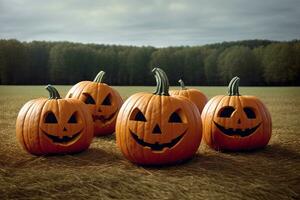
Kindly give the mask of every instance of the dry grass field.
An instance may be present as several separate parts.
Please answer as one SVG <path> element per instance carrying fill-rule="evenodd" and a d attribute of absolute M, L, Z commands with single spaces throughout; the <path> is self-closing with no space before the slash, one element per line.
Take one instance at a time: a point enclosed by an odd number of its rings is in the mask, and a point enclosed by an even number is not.
<path fill-rule="evenodd" d="M 237 153 L 228 152 L 224 153 L 209 149 L 203 142 L 195 157 L 189 161 L 173 166 L 151 167 L 138 166 L 127 161 L 115 145 L 115 135 L 95 138 L 90 148 L 86 151 L 78 154 L 58 156 L 47 156 L 39 157 L 31 155 L 22 150 L 16 140 L 15 131 L 15 123 L 18 112 L 24 103 L 31 99 L 49 95 L 43 86 L 0 86 L 0 199 L 108 199 L 112 198 L 119 199 L 300 199 L 300 88 L 294 87 L 283 88 L 275 87 L 265 88 L 240 87 L 241 94 L 257 95 L 265 103 L 271 112 L 273 123 L 273 134 L 269 145 L 265 148 L 257 151 Z M 116 87 L 124 98 L 138 91 L 153 91 L 155 87 Z M 209 97 L 219 94 L 225 94 L 227 90 L 225 87 L 198 87 Z M 65 95 L 71 86 L 58 86 L 61 95 Z"/>

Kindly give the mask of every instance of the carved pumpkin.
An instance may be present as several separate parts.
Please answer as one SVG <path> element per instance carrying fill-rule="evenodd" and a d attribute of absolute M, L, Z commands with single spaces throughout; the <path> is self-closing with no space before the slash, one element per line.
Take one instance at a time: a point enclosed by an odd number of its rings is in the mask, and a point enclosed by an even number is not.
<path fill-rule="evenodd" d="M 203 134 L 205 142 L 211 147 L 217 150 L 229 150 L 233 151 L 244 150 L 250 150 L 265 147 L 268 143 L 271 136 L 271 117 L 269 112 L 265 105 L 255 96 L 241 96 L 239 93 L 239 77 L 234 77 L 229 84 L 229 95 L 227 96 L 222 95 L 213 97 L 205 106 L 202 113 L 202 118 L 204 126 L 203 129 Z"/>
<path fill-rule="evenodd" d="M 171 90 L 170 93 L 172 95 L 178 95 L 183 96 L 187 98 L 193 102 L 197 107 L 201 115 L 201 113 L 204 107 L 207 102 L 207 98 L 203 93 L 196 89 L 189 89 L 185 87 L 183 80 L 180 79 L 178 82 L 180 83 L 181 87 L 181 89 L 179 90 Z"/>
<path fill-rule="evenodd" d="M 55 88 L 49 85 L 45 88 L 49 91 L 50 95 L 49 99 L 45 98 L 34 99 L 26 103 L 21 109 L 18 115 L 16 123 L 16 130 L 17 138 L 25 150 L 32 154 L 38 155 L 51 154 L 62 154 L 79 152 L 88 148 L 93 138 L 93 123 L 92 118 L 85 105 L 81 101 L 73 99 L 61 99 L 59 94 Z"/>
<path fill-rule="evenodd" d="M 184 97 L 178 96 L 169 96 L 169 85 L 167 77 L 164 72 L 158 68 L 153 69 L 157 84 L 156 90 L 153 94 L 144 92 L 135 94 L 128 98 L 121 108 L 117 118 L 116 127 L 116 138 L 118 146 L 126 158 L 135 163 L 146 165 L 151 165 L 168 164 L 187 159 L 194 155 L 198 148 L 201 140 L 202 132 L 202 126 L 200 114 L 197 108 L 191 101 Z"/>
<path fill-rule="evenodd" d="M 118 112 L 123 102 L 122 98 L 116 90 L 112 88 L 108 85 L 102 82 L 103 77 L 105 73 L 104 71 L 100 71 L 95 78 L 94 81 L 84 81 L 80 82 L 73 86 L 67 94 L 65 98 L 71 98 L 78 99 L 85 103 L 88 107 L 93 117 L 94 125 L 94 135 L 97 136 L 111 134 L 115 131 L 115 124 Z"/>

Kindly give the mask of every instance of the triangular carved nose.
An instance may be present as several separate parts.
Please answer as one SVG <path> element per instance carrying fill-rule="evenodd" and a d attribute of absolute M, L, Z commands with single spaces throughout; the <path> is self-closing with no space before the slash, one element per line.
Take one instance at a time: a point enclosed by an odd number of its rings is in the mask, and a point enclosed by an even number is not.
<path fill-rule="evenodd" d="M 241 124 L 241 120 L 239 118 L 237 123 L 240 124 Z"/>
<path fill-rule="evenodd" d="M 67 131 L 68 130 L 64 127 L 63 131 Z"/>
<path fill-rule="evenodd" d="M 102 112 L 101 107 L 100 109 L 99 107 L 98 112 Z"/>
<path fill-rule="evenodd" d="M 154 134 L 161 134 L 161 130 L 158 124 L 157 123 L 152 132 Z"/>

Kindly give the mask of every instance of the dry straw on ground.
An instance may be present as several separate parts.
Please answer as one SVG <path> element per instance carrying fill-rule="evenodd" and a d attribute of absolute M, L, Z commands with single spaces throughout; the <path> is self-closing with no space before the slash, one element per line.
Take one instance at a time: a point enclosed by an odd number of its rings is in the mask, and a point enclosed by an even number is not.
<path fill-rule="evenodd" d="M 300 88 L 248 88 L 241 89 L 245 93 L 256 94 L 266 103 L 270 110 L 273 118 L 273 135 L 269 145 L 264 149 L 252 152 L 236 153 L 222 153 L 211 150 L 202 143 L 197 155 L 193 159 L 174 166 L 154 167 L 143 167 L 132 164 L 125 159 L 115 145 L 115 135 L 94 139 L 90 149 L 82 153 L 71 155 L 38 157 L 30 155 L 23 151 L 16 142 L 15 131 L 15 121 L 18 111 L 25 102 L 32 98 L 47 95 L 40 87 L 14 87 L 0 86 L 0 180 L 0 199 L 107 199 L 111 198 L 122 199 L 294 199 L 299 198 L 300 188 L 300 142 L 299 138 L 300 122 Z M 221 88 L 200 88 L 210 96 L 222 93 L 227 89 Z M 141 90 L 145 88 L 131 88 L 121 87 L 119 89 L 124 97 L 127 97 L 135 91 Z M 64 92 L 71 87 L 60 87 Z M 146 89 L 151 91 L 152 87 Z"/>

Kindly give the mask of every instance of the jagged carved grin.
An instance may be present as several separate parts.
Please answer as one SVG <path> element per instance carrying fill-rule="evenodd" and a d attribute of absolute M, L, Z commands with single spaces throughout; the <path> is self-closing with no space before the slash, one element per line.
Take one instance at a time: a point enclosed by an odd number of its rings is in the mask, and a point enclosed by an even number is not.
<path fill-rule="evenodd" d="M 250 135 L 255 132 L 260 125 L 262 123 L 260 123 L 254 127 L 252 128 L 248 128 L 244 130 L 240 129 L 235 129 L 235 130 L 232 128 L 227 128 L 227 129 L 221 125 L 215 122 L 214 123 L 221 132 L 226 135 L 230 136 L 239 135 L 237 136 L 245 137 Z"/>
<path fill-rule="evenodd" d="M 93 115 L 92 118 L 93 116 L 93 120 L 95 123 L 97 119 L 98 120 L 102 122 L 104 124 L 108 122 L 112 119 L 113 119 L 117 111 L 114 112 L 110 115 L 107 117 L 106 117 L 102 115 Z"/>
<path fill-rule="evenodd" d="M 57 136 L 50 134 L 49 134 L 44 131 L 43 130 L 44 135 L 45 135 L 50 139 L 51 139 L 53 143 L 66 144 L 70 143 L 71 142 L 76 140 L 79 136 L 82 131 L 82 130 L 70 136 Z"/>
<path fill-rule="evenodd" d="M 164 143 L 160 144 L 159 142 L 154 143 L 154 144 L 146 142 L 142 139 L 141 139 L 134 133 L 130 130 L 131 135 L 137 143 L 144 147 L 148 147 L 151 148 L 152 151 L 160 151 L 164 149 L 165 148 L 171 148 L 177 144 L 183 137 L 185 134 L 187 130 L 179 136 L 175 138 L 168 143 Z"/>

